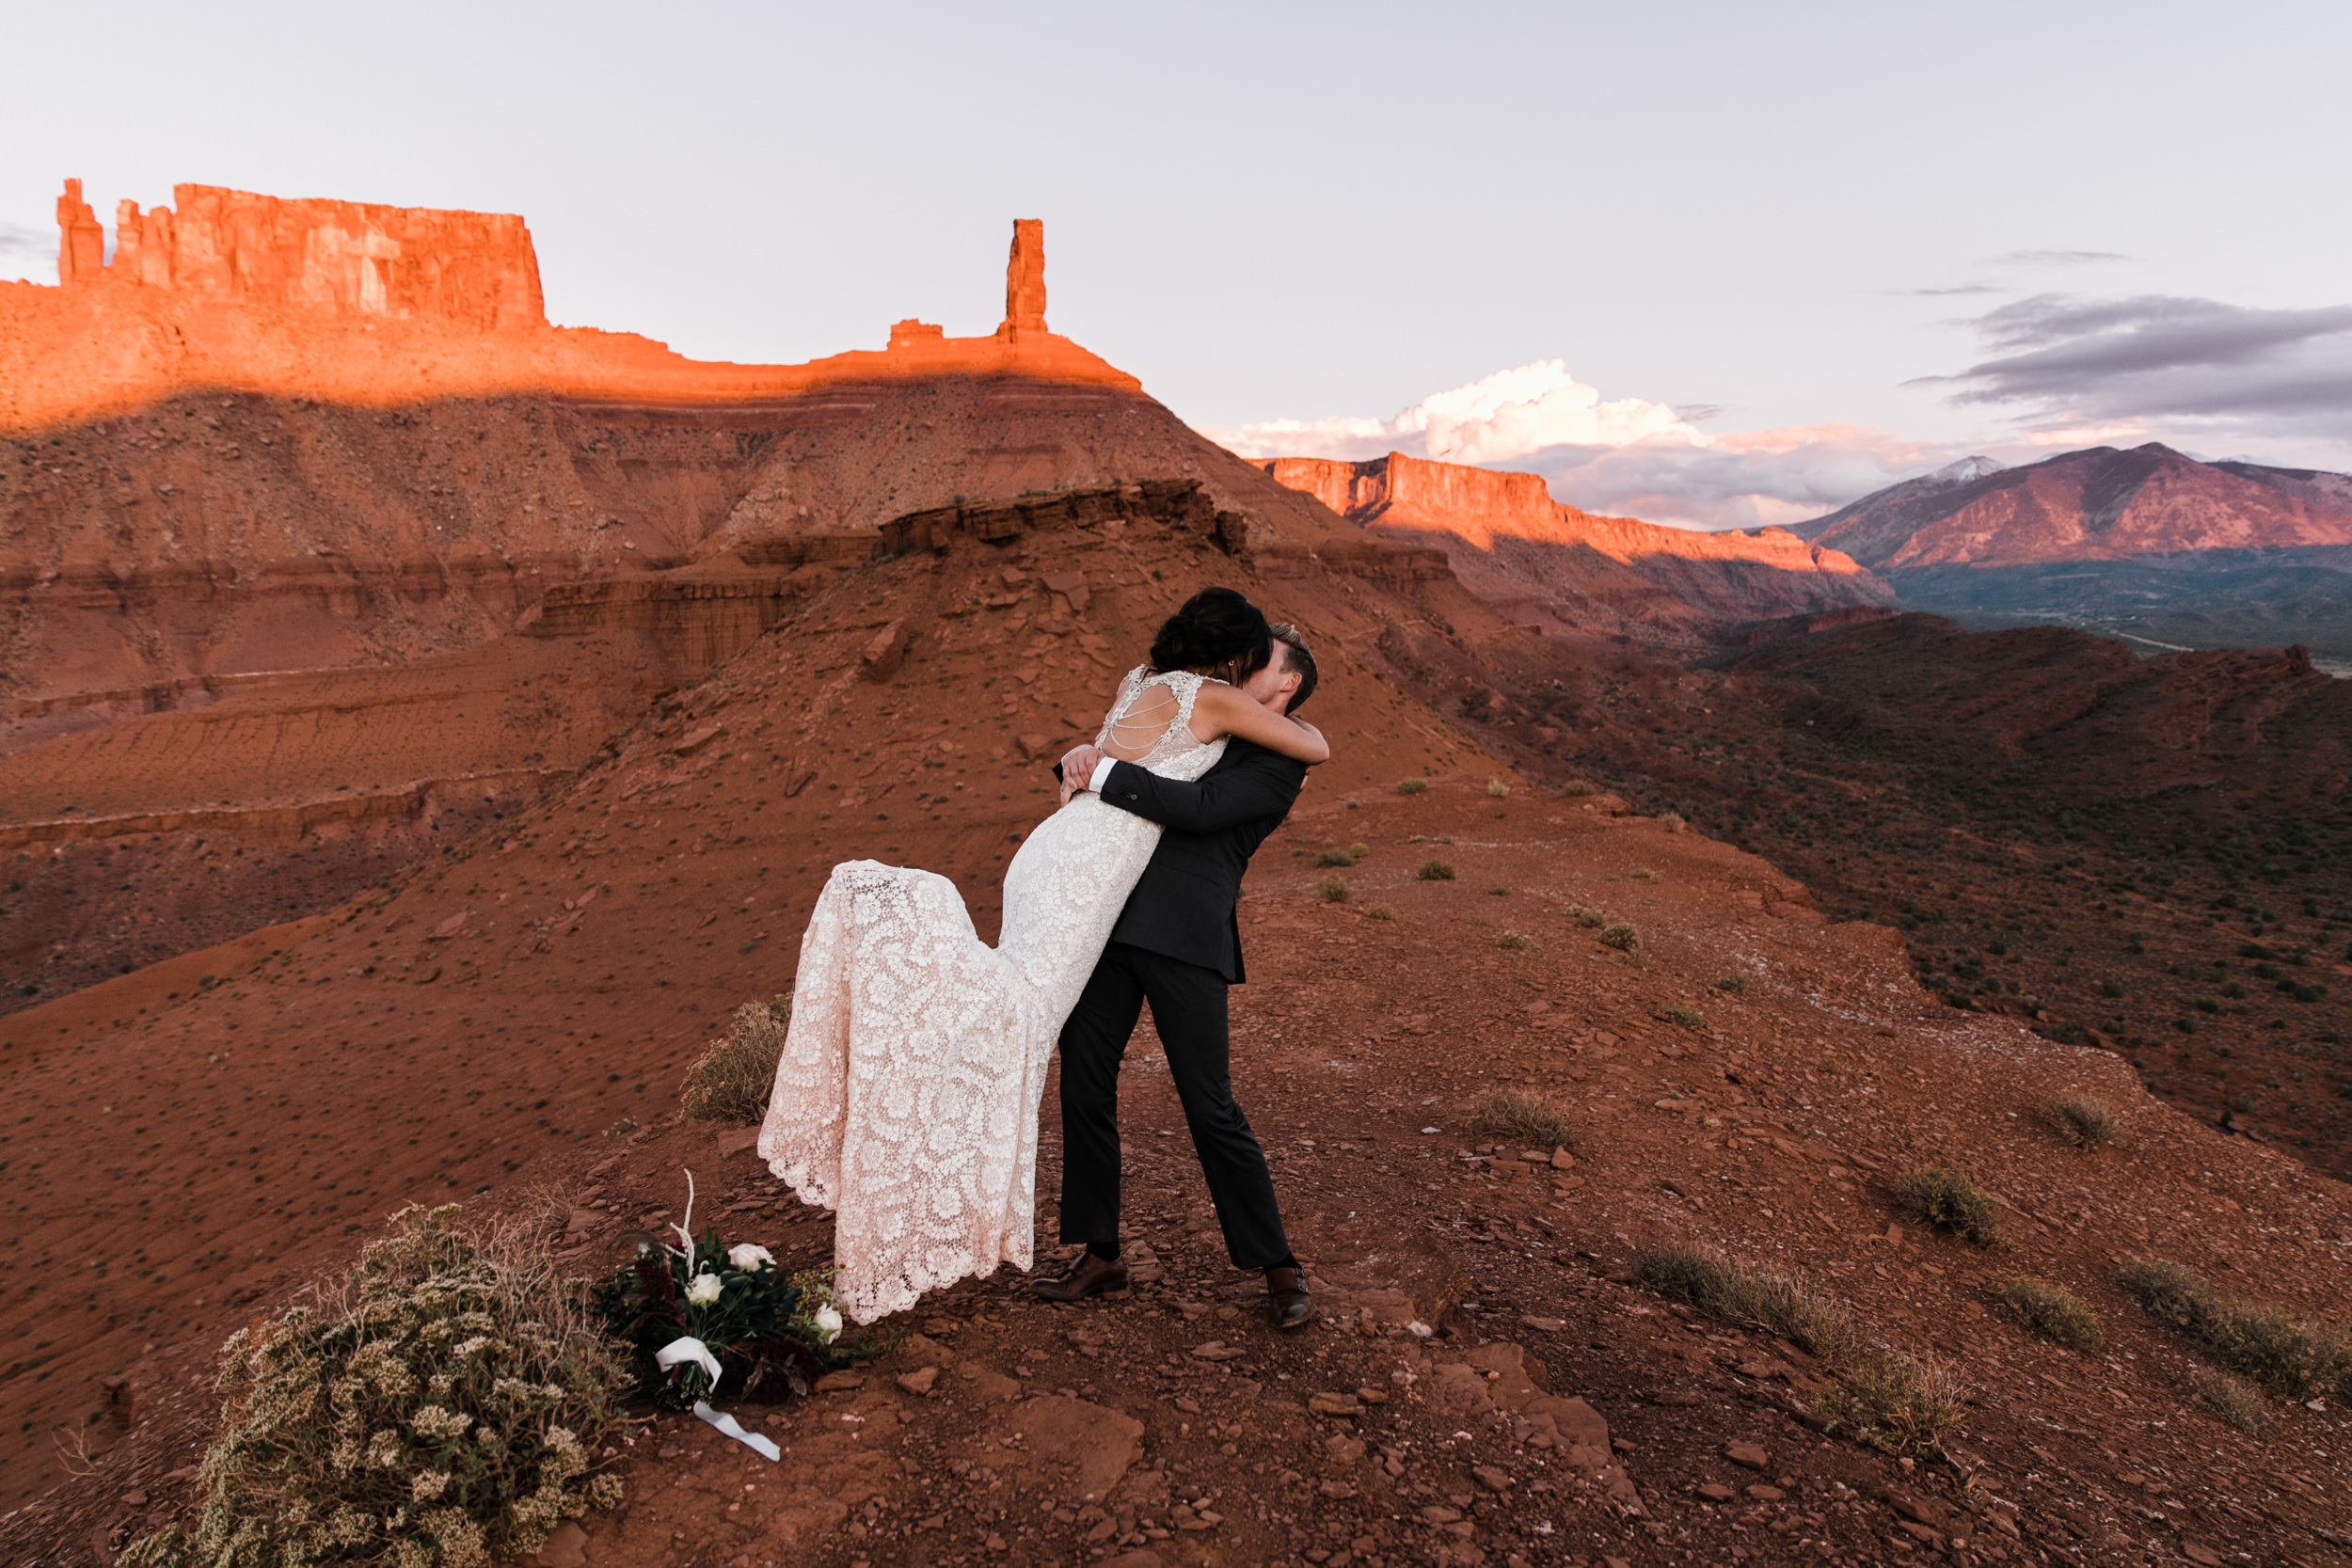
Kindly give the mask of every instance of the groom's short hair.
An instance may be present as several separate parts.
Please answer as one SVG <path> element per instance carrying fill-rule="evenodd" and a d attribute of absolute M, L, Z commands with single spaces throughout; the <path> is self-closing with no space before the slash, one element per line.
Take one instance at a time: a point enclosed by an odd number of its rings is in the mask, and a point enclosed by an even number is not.
<path fill-rule="evenodd" d="M 1269 626 L 1271 638 L 1284 648 L 1285 669 L 1300 675 L 1300 684 L 1286 702 L 1285 713 L 1293 713 L 1307 701 L 1318 684 L 1318 673 L 1314 657 L 1297 626 L 1290 623 L 1274 623 Z"/>

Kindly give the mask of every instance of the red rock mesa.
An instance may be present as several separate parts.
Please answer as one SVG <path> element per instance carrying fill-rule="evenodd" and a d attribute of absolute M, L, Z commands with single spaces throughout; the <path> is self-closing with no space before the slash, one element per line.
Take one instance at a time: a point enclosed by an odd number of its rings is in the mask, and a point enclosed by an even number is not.
<path fill-rule="evenodd" d="M 128 198 L 118 205 L 117 250 L 111 264 L 102 264 L 103 235 L 77 180 L 69 180 L 58 205 L 60 226 L 59 283 L 71 287 L 115 282 L 269 307 L 305 306 L 343 315 L 445 321 L 476 329 L 546 326 L 537 265 L 530 234 L 520 216 L 389 207 L 336 200 L 291 200 L 211 186 L 183 184 L 174 187 L 175 208 L 160 206 L 145 214 Z"/>
<path fill-rule="evenodd" d="M 898 323 L 882 351 L 853 351 L 801 365 L 763 366 L 692 361 L 638 335 L 548 325 L 532 236 L 520 216 L 379 206 L 337 200 L 293 200 L 201 185 L 175 186 L 176 208 L 119 204 L 116 259 L 103 262 L 103 230 L 74 180 L 58 201 L 60 288 L 0 282 L 0 430 L 28 431 L 123 411 L 185 391 L 230 389 L 378 407 L 458 397 L 546 393 L 572 400 L 681 407 L 771 403 L 831 387 L 976 375 L 1139 390 L 1138 382 L 1046 327 L 1041 220 L 1017 222 L 1008 271 L 1005 320 L 993 334 L 960 340 L 919 321 Z"/>
<path fill-rule="evenodd" d="M 1736 641 L 1730 629 L 1740 624 L 1855 608 L 1877 610 L 1899 603 L 1887 584 L 1837 550 L 1809 545 L 1784 531 L 1701 532 L 1589 514 L 1553 501 L 1541 477 L 1390 455 L 1362 464 L 1287 457 L 1259 464 L 1279 483 L 1306 492 L 1377 536 L 1441 547 L 1456 574 L 1479 595 L 1548 630 L 1573 636 L 1604 636 L 1662 649 Z"/>

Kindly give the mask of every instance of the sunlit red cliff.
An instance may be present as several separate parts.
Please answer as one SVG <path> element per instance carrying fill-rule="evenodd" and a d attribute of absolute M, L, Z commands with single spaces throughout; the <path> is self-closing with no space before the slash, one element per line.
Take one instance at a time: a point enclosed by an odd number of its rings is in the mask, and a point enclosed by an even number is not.
<path fill-rule="evenodd" d="M 1258 464 L 1279 483 L 1309 494 L 1375 536 L 1441 548 L 1467 587 L 1524 621 L 1563 636 L 1604 636 L 1661 647 L 1714 643 L 1740 624 L 1845 610 L 1893 608 L 1897 596 L 1877 576 L 1835 549 L 1812 546 L 1782 531 L 1700 532 L 1584 513 L 1553 500 L 1541 478 L 1390 454 L 1365 463 L 1281 457 Z"/>

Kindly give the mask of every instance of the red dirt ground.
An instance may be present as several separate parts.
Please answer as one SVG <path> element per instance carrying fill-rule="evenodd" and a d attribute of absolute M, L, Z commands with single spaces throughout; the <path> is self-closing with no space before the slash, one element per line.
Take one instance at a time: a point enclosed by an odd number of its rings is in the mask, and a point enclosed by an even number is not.
<path fill-rule="evenodd" d="M 619 1228 L 675 1211 L 691 1166 L 729 1230 L 797 1261 L 827 1256 L 830 1238 L 722 1129 L 674 1121 L 679 1075 L 737 1003 L 787 989 L 801 914 L 833 860 L 878 854 L 957 875 L 982 922 L 1012 838 L 1052 803 L 1040 764 L 1091 718 L 1164 610 L 1203 580 L 1232 580 L 1310 626 L 1330 674 L 1315 712 L 1341 748 L 1254 871 L 1243 910 L 1254 979 L 1236 998 L 1237 1071 L 1326 1314 L 1320 1326 L 1277 1340 L 1254 1317 L 1260 1285 L 1225 1268 L 1165 1076 L 1139 1052 L 1126 1105 L 1137 1240 L 1164 1272 L 1127 1301 L 1043 1309 L 1010 1273 L 926 1303 L 912 1338 L 855 1387 L 756 1415 L 792 1451 L 775 1467 L 674 1420 L 616 1456 L 629 1501 L 587 1526 L 592 1564 L 1018 1562 L 1317 1563 L 1976 1560 L 2336 1561 L 2347 1534 L 2342 1413 L 2275 1405 L 2270 1435 L 2247 1438 L 2194 1408 L 2187 1346 L 2147 1322 L 2112 1283 L 2116 1260 L 2144 1248 L 2316 1319 L 2342 1314 L 2352 1226 L 2344 1187 L 2153 1101 L 2119 1058 L 1947 1007 L 1917 986 L 1892 930 L 1823 922 L 1804 890 L 1731 847 L 1520 784 L 1502 799 L 1456 730 L 1374 673 L 1385 631 L 1438 603 L 1369 578 L 1265 575 L 1189 537 L 1117 525 L 907 558 L 844 578 L 548 798 L 198 991 L 136 975 L 2 1023 L 19 1286 L 0 1307 L 19 1427 L 0 1548 L 13 1561 L 84 1560 L 187 1508 L 219 1339 L 352 1253 L 401 1202 L 446 1196 L 509 1205 L 548 1189 L 583 1213 L 564 1256 L 585 1275 L 603 1269 Z M 1661 1238 L 1719 1243 L 1743 1259 L 1812 1272 L 1893 1347 L 1948 1359 L 1970 1386 L 1967 1422 L 1939 1463 L 1909 1468 L 1812 1431 L 1813 1373 L 1792 1348 L 1692 1320 L 1629 1284 L 1633 1248 Z M 1893 1222 L 1885 1182 L 1912 1164 L 1968 1163 L 2006 1207 L 2003 1243 L 1982 1253 Z M 1579 1127 L 1573 1165 L 1531 1167 L 1468 1130 L 1470 1104 L 1497 1085 L 1552 1097 Z M 2067 1283 L 2106 1322 L 2102 1356 L 2056 1350 L 1987 1314 L 1989 1291 L 2020 1272 Z M 2086 1156 L 2060 1143 L 2043 1107 L 2079 1086 L 2125 1109 L 2128 1146 Z M 1636 968 L 1565 917 L 1579 904 L 1638 926 L 1647 953 Z M 1361 842 L 1344 904 L 1318 898 L 1319 852 Z M 1041 591 L 1041 574 L 1083 570 L 1087 602 Z M 927 1398 L 895 1381 L 927 1364 L 944 1369 Z M 1760 1472 L 1727 1458 L 1730 1443 L 1761 1445 Z"/>

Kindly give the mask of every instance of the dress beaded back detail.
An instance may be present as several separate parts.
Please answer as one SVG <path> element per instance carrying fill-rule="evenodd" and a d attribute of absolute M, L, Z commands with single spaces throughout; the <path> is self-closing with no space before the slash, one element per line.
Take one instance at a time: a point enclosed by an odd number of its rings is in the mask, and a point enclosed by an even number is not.
<path fill-rule="evenodd" d="M 965 1275 L 1033 1261 L 1036 1129 L 1047 1066 L 1056 1043 L 1162 832 L 1158 826 L 1082 792 L 1031 832 L 1006 870 L 1000 943 L 982 943 L 954 882 L 934 873 L 861 860 L 836 864 L 814 908 L 803 943 L 787 1037 L 757 1143 L 758 1154 L 808 1202 L 835 1210 L 836 1295 L 852 1320 L 867 1323 Z M 1175 697 L 1175 717 L 1136 764 L 1169 779 L 1199 780 L 1223 754 L 1225 739 L 1201 744 L 1189 730 L 1201 676 L 1137 670 L 1128 675 L 1096 741 L 1105 746 L 1148 691 Z"/>

